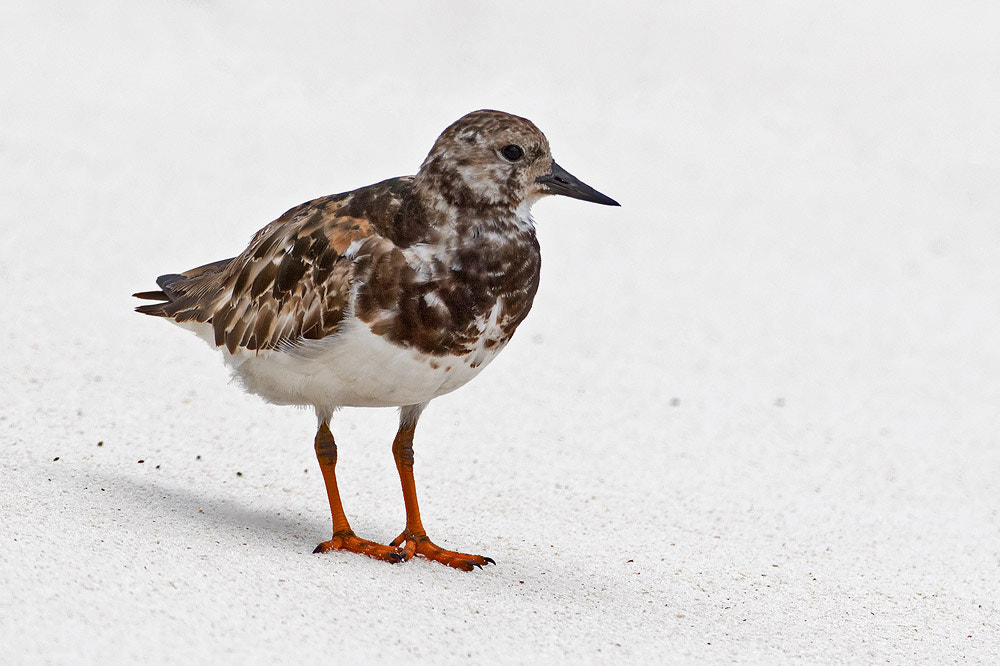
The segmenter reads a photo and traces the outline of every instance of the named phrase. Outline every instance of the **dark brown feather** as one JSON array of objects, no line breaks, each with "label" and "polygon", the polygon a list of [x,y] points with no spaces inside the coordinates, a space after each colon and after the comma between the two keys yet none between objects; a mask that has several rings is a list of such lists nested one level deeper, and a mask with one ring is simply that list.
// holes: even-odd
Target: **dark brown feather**
[{"label": "dark brown feather", "polygon": [[178,322],[193,321],[211,323],[216,344],[233,351],[240,347],[251,349],[272,349],[298,339],[318,339],[333,334],[342,320],[350,297],[352,259],[342,255],[352,243],[374,236],[374,231],[369,221],[338,213],[342,203],[360,192],[367,201],[379,200],[384,209],[394,208],[393,193],[401,191],[384,183],[355,192],[325,197],[297,206],[257,233],[246,250],[236,258],[205,265],[176,276],[166,276],[162,292],[143,292],[143,297],[167,301],[136,308],[141,313],[172,318]]},{"label": "dark brown feather", "polygon": [[[538,286],[540,253],[532,225],[518,217],[519,197],[526,184],[514,178],[515,170],[484,198],[455,170],[467,165],[460,158],[448,161],[467,142],[505,126],[522,138],[526,156],[546,169],[551,161],[544,136],[526,120],[491,111],[473,112],[443,132],[416,177],[395,178],[350,192],[324,197],[299,205],[259,231],[244,252],[237,257],[159,279],[162,292],[143,292],[167,301],[136,308],[142,313],[211,324],[216,344],[231,351],[275,349],[304,340],[322,339],[337,332],[348,311],[390,342],[431,355],[466,355],[479,345],[488,349],[506,342],[529,311]],[[482,340],[488,318],[495,312],[499,330],[491,328],[490,339]],[[506,168],[494,161],[482,167],[487,178]]]}]

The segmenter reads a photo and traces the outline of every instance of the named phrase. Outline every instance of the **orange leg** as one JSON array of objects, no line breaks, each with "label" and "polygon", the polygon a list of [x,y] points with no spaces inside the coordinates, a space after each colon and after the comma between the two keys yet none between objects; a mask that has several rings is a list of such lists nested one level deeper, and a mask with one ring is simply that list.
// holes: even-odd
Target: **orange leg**
[{"label": "orange leg", "polygon": [[333,524],[333,535],[331,540],[319,544],[313,552],[317,553],[340,549],[362,554],[378,559],[394,563],[402,561],[405,557],[398,549],[362,539],[356,536],[350,526],[343,509],[335,475],[335,470],[337,459],[337,447],[328,425],[324,422],[320,426],[315,439],[315,450],[326,486],[330,504]]},{"label": "orange leg", "polygon": [[417,498],[413,473],[414,456],[412,445],[416,422],[415,418],[411,420],[403,419],[393,443],[393,452],[402,487],[406,513],[406,528],[390,545],[396,547],[401,546],[401,555],[404,560],[409,560],[416,554],[452,567],[468,571],[489,563],[495,564],[494,560],[484,556],[461,553],[442,549],[429,540],[421,521]]}]

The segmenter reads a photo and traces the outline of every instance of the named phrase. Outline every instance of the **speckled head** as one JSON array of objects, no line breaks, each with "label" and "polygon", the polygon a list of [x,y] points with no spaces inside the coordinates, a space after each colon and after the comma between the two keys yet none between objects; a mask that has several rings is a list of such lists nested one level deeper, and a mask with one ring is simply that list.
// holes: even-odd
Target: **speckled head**
[{"label": "speckled head", "polygon": [[572,176],[553,161],[548,141],[542,132],[528,119],[495,110],[479,110],[465,115],[446,129],[438,138],[415,178],[415,186],[452,206],[502,208],[515,210],[548,194],[558,194],[609,205],[619,205]]}]

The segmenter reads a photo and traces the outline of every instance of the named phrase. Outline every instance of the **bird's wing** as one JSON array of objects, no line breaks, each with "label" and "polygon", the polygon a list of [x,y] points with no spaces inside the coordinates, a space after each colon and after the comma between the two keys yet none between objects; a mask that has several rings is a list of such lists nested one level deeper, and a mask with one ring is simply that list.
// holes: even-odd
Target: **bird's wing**
[{"label": "bird's wing", "polygon": [[[213,263],[179,274],[161,276],[157,281],[167,302],[137,307],[138,312],[172,318],[178,322],[204,322],[212,324],[216,345],[224,345],[232,352],[241,347],[252,350],[272,349],[304,339],[320,339],[335,333],[345,316],[351,297],[353,264],[358,260],[399,250],[379,232],[384,224],[382,220],[376,225],[350,201],[369,188],[317,199],[292,209],[257,233],[245,251],[235,258]],[[379,214],[399,207],[397,193],[383,186],[375,197]],[[139,297],[158,298],[158,292],[143,292]]]}]

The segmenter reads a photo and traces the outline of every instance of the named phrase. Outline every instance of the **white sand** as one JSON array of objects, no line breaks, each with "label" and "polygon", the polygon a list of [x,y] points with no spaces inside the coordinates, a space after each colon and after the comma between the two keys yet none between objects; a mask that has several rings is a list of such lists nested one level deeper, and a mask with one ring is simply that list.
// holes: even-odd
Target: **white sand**
[{"label": "white sand", "polygon": [[[1000,657],[1000,223],[1000,14],[995,3],[756,4],[651,3],[613,12],[579,5],[420,5],[403,10],[314,7],[287,12],[234,2],[50,3],[14,0],[0,11],[0,648],[2,663],[345,663],[352,658],[427,663],[607,662],[996,663]],[[547,133],[562,166],[624,204],[616,210],[561,198],[536,206],[545,263],[536,307],[500,360],[471,385],[431,405],[417,433],[417,480],[429,535],[445,546],[491,555],[499,565],[469,575],[422,560],[394,567],[351,554],[311,555],[330,530],[326,500],[312,449],[313,415],[271,406],[230,387],[221,362],[192,335],[132,312],[131,291],[152,288],[155,276],[236,254],[255,230],[298,202],[415,170],[441,128],[480,106],[528,115]],[[389,448],[395,425],[391,410],[346,410],[336,418],[342,495],[358,534],[387,542],[403,528],[403,509]]]}]

